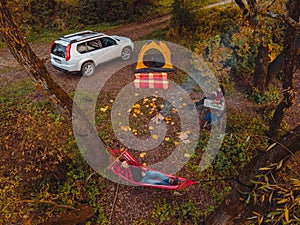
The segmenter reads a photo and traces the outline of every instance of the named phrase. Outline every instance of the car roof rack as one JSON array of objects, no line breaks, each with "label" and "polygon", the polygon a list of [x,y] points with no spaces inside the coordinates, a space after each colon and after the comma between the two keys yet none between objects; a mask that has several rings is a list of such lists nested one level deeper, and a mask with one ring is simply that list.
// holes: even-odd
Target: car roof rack
[{"label": "car roof rack", "polygon": [[58,39],[61,40],[68,42],[73,43],[84,40],[91,38],[92,38],[105,35],[104,33],[95,32],[90,30],[84,30],[86,31],[82,31],[66,35],[63,36]]},{"label": "car roof rack", "polygon": [[99,32],[95,32],[90,30],[84,30],[86,31],[82,31],[66,35],[65,35],[62,37],[68,38],[76,36],[82,36],[94,34],[96,34]]}]

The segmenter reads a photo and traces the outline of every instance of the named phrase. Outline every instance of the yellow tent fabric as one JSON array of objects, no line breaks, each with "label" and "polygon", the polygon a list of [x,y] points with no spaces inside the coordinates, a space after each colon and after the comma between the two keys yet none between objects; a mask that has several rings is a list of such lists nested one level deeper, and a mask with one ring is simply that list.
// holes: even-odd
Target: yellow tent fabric
[{"label": "yellow tent fabric", "polygon": [[[166,44],[160,41],[157,43],[153,41],[151,41],[143,46],[139,53],[138,60],[135,71],[138,72],[152,72],[156,71],[159,72],[174,71],[173,64],[172,66],[171,59],[171,54],[170,50]],[[160,67],[150,67],[144,64],[144,59],[145,53],[152,49],[155,49],[159,51],[162,55],[164,58],[164,65]]]}]

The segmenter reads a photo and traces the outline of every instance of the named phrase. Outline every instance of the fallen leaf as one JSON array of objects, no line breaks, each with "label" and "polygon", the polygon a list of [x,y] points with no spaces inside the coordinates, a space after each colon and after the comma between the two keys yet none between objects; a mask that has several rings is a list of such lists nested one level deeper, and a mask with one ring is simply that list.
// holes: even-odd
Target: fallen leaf
[{"label": "fallen leaf", "polygon": [[143,153],[140,153],[139,157],[140,155],[140,158],[144,158],[146,156],[146,152],[141,152]]},{"label": "fallen leaf", "polygon": [[140,114],[140,110],[135,108],[134,111],[135,112],[133,113]]},{"label": "fallen leaf", "polygon": [[132,129],[128,126],[121,126],[121,129],[125,131],[130,131]]},{"label": "fallen leaf", "polygon": [[149,101],[149,99],[148,98],[144,98],[143,100],[143,104],[147,104],[145,103]]},{"label": "fallen leaf", "polygon": [[158,137],[158,135],[154,134],[152,136],[153,139],[157,139]]},{"label": "fallen leaf", "polygon": [[180,132],[179,135],[180,140],[184,140],[188,138],[188,136],[186,132]]},{"label": "fallen leaf", "polygon": [[132,108],[135,109],[139,109],[140,108],[140,104],[136,103],[138,104],[133,105]]},{"label": "fallen leaf", "polygon": [[186,158],[190,158],[192,156],[188,153],[185,153],[184,156]]},{"label": "fallen leaf", "polygon": [[105,108],[101,108],[99,109],[103,112],[106,112],[109,107],[107,106],[103,107]]}]

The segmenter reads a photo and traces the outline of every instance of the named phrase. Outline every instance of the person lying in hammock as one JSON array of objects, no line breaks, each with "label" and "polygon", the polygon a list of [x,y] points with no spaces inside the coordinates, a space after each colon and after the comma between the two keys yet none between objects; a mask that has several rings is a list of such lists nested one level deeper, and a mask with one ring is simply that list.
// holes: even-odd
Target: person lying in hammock
[{"label": "person lying in hammock", "polygon": [[145,171],[142,167],[129,165],[125,159],[120,158],[121,165],[122,167],[130,170],[131,172],[132,178],[137,182],[152,184],[157,185],[177,185],[180,183],[179,182],[178,178],[172,179],[158,171],[146,170]]}]

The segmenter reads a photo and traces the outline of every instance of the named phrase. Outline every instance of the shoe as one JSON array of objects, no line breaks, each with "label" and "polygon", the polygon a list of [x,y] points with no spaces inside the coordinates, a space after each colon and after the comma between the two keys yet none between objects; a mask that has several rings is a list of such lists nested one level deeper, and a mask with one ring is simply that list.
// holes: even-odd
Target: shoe
[{"label": "shoe", "polygon": [[179,180],[178,180],[177,176],[175,179],[170,179],[170,184],[173,185],[178,185]]}]

